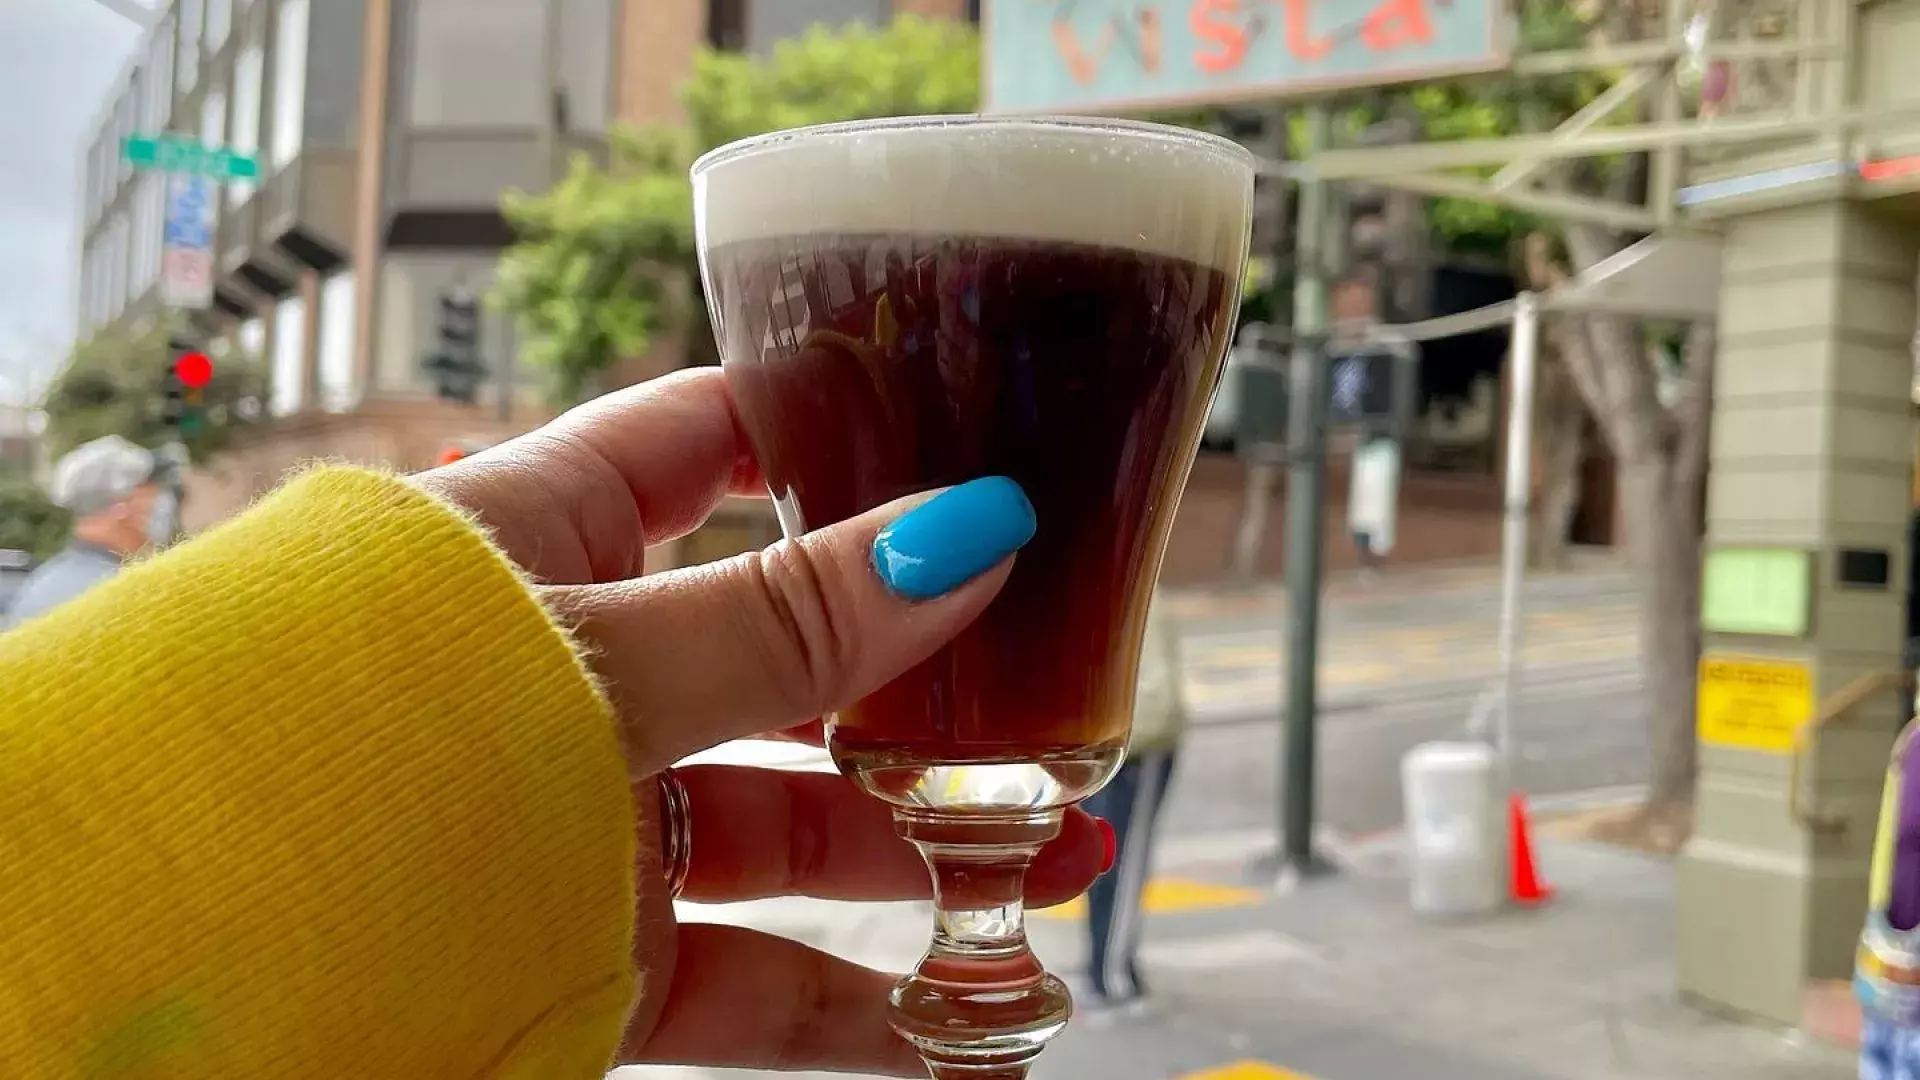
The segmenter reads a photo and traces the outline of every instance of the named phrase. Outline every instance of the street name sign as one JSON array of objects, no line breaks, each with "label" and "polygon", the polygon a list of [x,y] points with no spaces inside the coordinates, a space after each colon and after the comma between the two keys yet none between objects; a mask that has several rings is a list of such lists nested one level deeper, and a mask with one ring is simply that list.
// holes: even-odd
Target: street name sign
[{"label": "street name sign", "polygon": [[193,173],[174,173],[168,177],[161,274],[159,285],[161,303],[167,307],[185,309],[205,309],[212,305],[214,293],[215,186],[209,177]]},{"label": "street name sign", "polygon": [[261,173],[256,156],[228,148],[203,145],[191,136],[176,134],[164,134],[157,136],[131,136],[123,142],[123,155],[135,169],[150,169],[173,173],[190,173],[222,180],[256,180]]},{"label": "street name sign", "polygon": [[1709,654],[1699,662],[1697,731],[1702,744],[1781,755],[1794,753],[1797,730],[1811,719],[1815,708],[1811,669],[1804,663],[1763,658]]},{"label": "street name sign", "polygon": [[1504,0],[992,0],[985,13],[986,95],[989,110],[1008,112],[1121,112],[1301,97],[1347,87],[1374,86],[1503,69],[1507,64],[1511,27]]}]

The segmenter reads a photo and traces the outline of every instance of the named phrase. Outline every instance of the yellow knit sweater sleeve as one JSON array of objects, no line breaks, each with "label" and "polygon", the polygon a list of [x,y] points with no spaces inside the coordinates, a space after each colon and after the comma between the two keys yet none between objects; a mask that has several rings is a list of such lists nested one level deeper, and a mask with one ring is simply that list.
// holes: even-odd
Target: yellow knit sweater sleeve
[{"label": "yellow knit sweater sleeve", "polygon": [[632,990],[633,838],[627,779],[610,714],[566,640],[493,547],[457,515],[397,480],[336,468],[303,476],[242,517],[123,575],[46,617],[0,636],[0,1077],[56,1080],[488,1078],[598,1078],[613,1057]]}]

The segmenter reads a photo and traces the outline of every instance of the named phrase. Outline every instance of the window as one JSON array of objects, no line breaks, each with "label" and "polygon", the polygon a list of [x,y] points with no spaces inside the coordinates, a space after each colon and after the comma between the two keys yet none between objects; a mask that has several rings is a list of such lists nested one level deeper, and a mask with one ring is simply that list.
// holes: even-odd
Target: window
[{"label": "window", "polygon": [[233,11],[233,0],[207,0],[205,16],[205,43],[209,54],[217,52],[225,43],[231,31]]},{"label": "window", "polygon": [[556,77],[565,96],[565,119],[567,129],[595,133],[603,132],[608,126],[612,92],[612,69],[615,16],[613,0],[557,0],[560,4],[560,67]]},{"label": "window", "polygon": [[118,233],[116,257],[119,286],[115,300],[116,309],[139,296],[144,281],[146,262],[146,248],[145,244],[148,198],[151,187],[151,175],[144,175],[136,183],[125,214],[115,220]]},{"label": "window", "polygon": [[303,378],[306,317],[304,301],[296,294],[278,303],[275,314],[273,338],[269,363],[270,396],[269,407],[272,415],[286,415],[299,411],[302,406],[304,394]]},{"label": "window", "polygon": [[226,95],[223,89],[214,85],[208,89],[202,105],[202,114],[200,130],[200,139],[203,145],[219,146],[224,144],[226,136]]},{"label": "window", "polygon": [[[264,58],[264,50],[257,29],[249,35],[246,44],[236,61],[233,81],[230,144],[238,152],[252,154],[258,152]],[[238,206],[244,202],[252,190],[251,184],[235,182],[226,185],[229,206]]]},{"label": "window", "polygon": [[108,296],[111,287],[110,230],[103,230],[94,242],[92,253],[92,272],[90,282],[91,293],[89,300],[90,324],[94,328],[107,320]]},{"label": "window", "polygon": [[322,408],[330,412],[345,412],[353,406],[355,395],[354,390],[355,280],[352,272],[342,272],[329,277],[322,287],[318,355],[320,402]]},{"label": "window", "polygon": [[[116,105],[111,142],[117,147],[136,132],[136,109],[138,98],[138,83],[130,83],[124,90]],[[131,165],[124,155],[120,155],[118,163],[118,183],[124,183],[131,174]]]},{"label": "window", "polygon": [[128,302],[135,300],[157,281],[162,257],[162,242],[165,195],[163,174],[152,172],[142,175],[133,197],[130,218],[131,244],[123,256],[130,266],[125,285],[125,296]]},{"label": "window", "polygon": [[245,319],[240,323],[237,335],[238,346],[246,359],[257,361],[263,359],[265,348],[265,327],[263,322],[258,316]]},{"label": "window", "polygon": [[106,319],[113,319],[124,309],[130,281],[127,218],[123,213],[116,216],[107,233],[109,270],[107,274]]},{"label": "window", "polygon": [[870,26],[883,25],[892,18],[893,4],[888,0],[810,0],[805,5],[787,1],[745,2],[743,41],[738,47],[759,55],[767,55],[779,42],[801,36],[814,26],[839,27],[849,23],[862,22]]},{"label": "window", "polygon": [[91,266],[89,308],[89,327],[97,327],[109,319],[110,293],[112,286],[111,239],[110,230],[102,232],[96,240],[91,253]]},{"label": "window", "polygon": [[409,112],[412,122],[419,127],[477,127],[535,126],[544,124],[544,41],[547,31],[544,5],[521,0],[418,0],[413,31]]},{"label": "window", "polygon": [[86,226],[90,227],[97,222],[103,201],[102,196],[104,185],[102,149],[106,141],[103,134],[88,147],[84,164],[84,219]]},{"label": "window", "polygon": [[118,160],[122,154],[116,129],[109,116],[99,139],[94,146],[90,162],[89,196],[91,201],[89,223],[96,224],[110,200],[118,181]]},{"label": "window", "polygon": [[103,229],[95,239],[91,251],[93,265],[89,281],[90,294],[88,298],[89,324],[95,327],[106,320],[107,296],[110,286],[111,265],[110,258],[110,230]]},{"label": "window", "polygon": [[140,282],[140,289],[147,290],[159,281],[159,264],[166,260],[165,243],[167,239],[167,179],[157,172],[148,184],[146,215],[146,281]]},{"label": "window", "polygon": [[178,92],[183,96],[191,92],[196,86],[200,72],[203,0],[179,0],[177,12],[179,22],[177,78]]},{"label": "window", "polygon": [[86,247],[82,252],[77,299],[77,318],[79,334],[84,337],[94,324],[93,308],[95,295],[94,283],[97,260],[97,244]]},{"label": "window", "polygon": [[747,47],[747,0],[711,0],[708,6],[707,29],[708,44],[714,49],[740,51]]},{"label": "window", "polygon": [[303,137],[308,33],[309,0],[283,0],[276,25],[274,72],[273,116],[270,132],[269,161],[273,170],[283,168],[298,156]]},{"label": "window", "polygon": [[174,24],[170,16],[161,21],[155,29],[149,45],[147,64],[139,79],[143,91],[144,105],[142,124],[146,133],[152,134],[164,131],[171,119],[173,99],[174,43]]}]

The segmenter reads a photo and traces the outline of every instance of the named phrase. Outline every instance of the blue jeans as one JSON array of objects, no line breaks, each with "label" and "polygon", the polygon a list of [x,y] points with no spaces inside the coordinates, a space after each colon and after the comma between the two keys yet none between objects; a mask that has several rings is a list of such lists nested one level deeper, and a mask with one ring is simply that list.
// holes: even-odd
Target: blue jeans
[{"label": "blue jeans", "polygon": [[1863,1017],[1859,1072],[1859,1080],[1920,1080],[1920,1029],[1899,1027],[1869,1013]]},{"label": "blue jeans", "polygon": [[1082,805],[1089,812],[1106,820],[1114,828],[1116,855],[1114,868],[1097,880],[1089,890],[1090,979],[1097,994],[1109,999],[1126,999],[1145,993],[1136,959],[1141,930],[1141,903],[1150,868],[1153,827],[1171,778],[1175,754],[1170,750],[1146,750],[1130,753],[1112,781]]}]

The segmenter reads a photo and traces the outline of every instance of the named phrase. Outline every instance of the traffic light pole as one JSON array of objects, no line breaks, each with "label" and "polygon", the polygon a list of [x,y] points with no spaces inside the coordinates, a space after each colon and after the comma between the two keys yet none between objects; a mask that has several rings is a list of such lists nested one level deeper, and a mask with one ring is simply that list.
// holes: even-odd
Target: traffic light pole
[{"label": "traffic light pole", "polygon": [[[1286,535],[1285,578],[1288,593],[1286,709],[1284,714],[1281,876],[1283,880],[1312,875],[1327,868],[1313,851],[1316,757],[1317,660],[1323,563],[1325,462],[1327,443],[1328,399],[1326,343],[1330,324],[1326,259],[1330,204],[1327,182],[1309,173],[1301,178],[1296,243]],[[1329,104],[1310,105],[1302,160],[1329,148],[1333,120]]]}]

